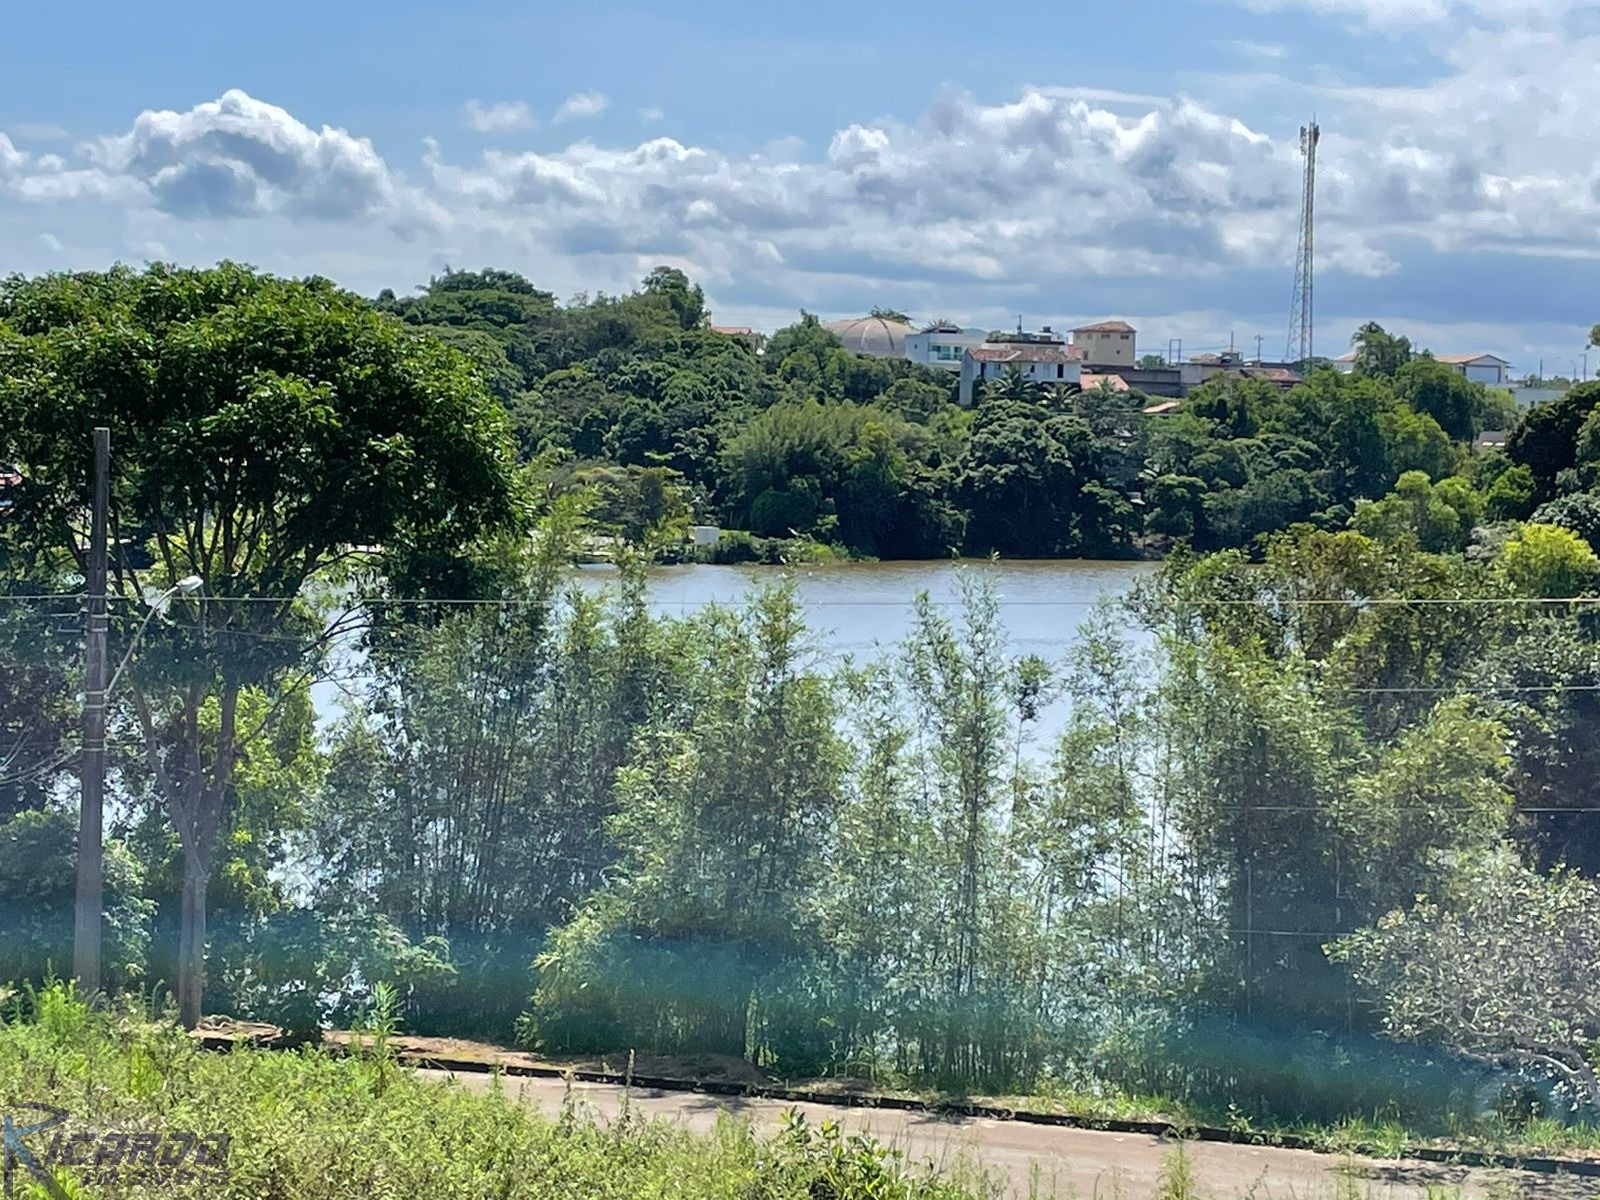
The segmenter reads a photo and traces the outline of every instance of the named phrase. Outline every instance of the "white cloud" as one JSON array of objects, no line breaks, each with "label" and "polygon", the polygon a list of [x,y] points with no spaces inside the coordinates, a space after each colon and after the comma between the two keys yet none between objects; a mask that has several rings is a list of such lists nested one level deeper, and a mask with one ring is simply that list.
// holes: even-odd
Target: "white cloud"
[{"label": "white cloud", "polygon": [[69,131],[62,126],[51,123],[24,122],[10,127],[10,132],[24,139],[36,141],[55,141],[64,140],[70,137]]},{"label": "white cloud", "polygon": [[65,247],[61,240],[53,233],[47,231],[39,234],[39,241],[49,249],[57,253],[63,252]]},{"label": "white cloud", "polygon": [[609,98],[601,91],[587,91],[572,94],[561,104],[554,115],[553,120],[558,123],[573,119],[587,118],[599,115],[609,107]]},{"label": "white cloud", "polygon": [[639,116],[640,120],[646,123],[657,123],[664,119],[665,115],[664,111],[658,107],[644,107],[639,110]]},{"label": "white cloud", "polygon": [[[30,154],[0,133],[0,235],[40,255],[42,230],[61,234],[76,256],[139,257],[152,242],[201,259],[231,254],[282,270],[324,271],[360,287],[410,286],[447,261],[490,263],[525,270],[559,292],[630,287],[656,261],[680,262],[730,309],[839,308],[889,301],[913,311],[972,313],[1056,308],[1064,295],[1088,311],[1179,312],[1200,304],[1249,313],[1287,303],[1299,198],[1298,120],[1249,121],[1242,102],[1073,88],[1028,88],[998,103],[946,89],[911,120],[860,120],[811,145],[783,138],[741,154],[663,136],[623,146],[585,140],[535,153],[493,148],[454,158],[430,142],[409,179],[357,131],[309,126],[285,110],[236,91],[183,112],[146,111],[126,130],[62,156]],[[1358,296],[1408,295],[1395,309],[1442,330],[1486,309],[1509,313],[1548,284],[1502,287],[1496,278],[1426,287],[1439,262],[1488,263],[1512,284],[1518,262],[1528,281],[1581,277],[1585,269],[1562,260],[1600,259],[1600,172],[1594,165],[1591,113],[1600,110],[1600,41],[1531,25],[1507,31],[1466,27],[1419,38],[1437,55],[1436,77],[1408,87],[1329,86],[1269,77],[1324,112],[1318,270]],[[466,109],[490,133],[522,120],[526,109],[507,101]],[[1528,316],[1552,328],[1597,314]],[[33,225],[16,222],[16,204],[32,201]],[[1498,0],[1471,0],[1472,12],[1491,15]],[[599,111],[596,95],[565,111]]]},{"label": "white cloud", "polygon": [[328,126],[316,132],[284,110],[236,89],[186,112],[146,111],[137,118],[128,133],[101,139],[89,148],[89,156],[102,172],[144,185],[158,208],[183,217],[261,216],[273,213],[324,219],[358,218],[391,208],[396,200],[395,181],[370,141]]},{"label": "white cloud", "polygon": [[465,105],[465,118],[470,129],[482,133],[504,132],[532,128],[537,121],[529,105],[522,101],[503,101],[484,106],[474,98]]},{"label": "white cloud", "polygon": [[1235,0],[1245,7],[1258,12],[1304,9],[1327,16],[1357,19],[1379,32],[1389,31],[1399,36],[1409,36],[1414,29],[1432,26],[1449,26],[1457,30],[1465,23],[1498,27],[1552,24],[1589,5],[1590,0]]},{"label": "white cloud", "polygon": [[1246,39],[1232,39],[1219,42],[1219,47],[1246,58],[1275,61],[1284,59],[1289,53],[1289,47],[1276,43],[1267,43]]},{"label": "white cloud", "polygon": [[29,157],[26,153],[18,149],[4,132],[0,132],[0,181],[8,176],[20,173],[27,164]]}]

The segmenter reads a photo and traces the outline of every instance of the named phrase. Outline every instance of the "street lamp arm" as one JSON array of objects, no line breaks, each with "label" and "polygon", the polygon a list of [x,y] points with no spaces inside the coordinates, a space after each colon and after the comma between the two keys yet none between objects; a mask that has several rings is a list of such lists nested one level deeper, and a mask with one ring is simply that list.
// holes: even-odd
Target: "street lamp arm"
[{"label": "street lamp arm", "polygon": [[167,602],[180,593],[189,595],[203,587],[203,581],[197,576],[188,576],[162,593],[150,603],[150,609],[132,639],[122,659],[105,688],[103,695],[108,697],[114,690],[118,681],[128,666],[146,629]]}]

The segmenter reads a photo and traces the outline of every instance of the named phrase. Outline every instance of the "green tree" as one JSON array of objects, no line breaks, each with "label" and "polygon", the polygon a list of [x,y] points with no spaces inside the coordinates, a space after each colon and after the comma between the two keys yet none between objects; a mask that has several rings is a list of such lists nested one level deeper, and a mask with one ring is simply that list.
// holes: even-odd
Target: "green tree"
[{"label": "green tree", "polygon": [[1587,492],[1566,495],[1541,506],[1530,515],[1534,524],[1558,526],[1570,530],[1586,541],[1592,550],[1600,554],[1600,495]]},{"label": "green tree", "polygon": [[[57,808],[22,811],[0,822],[0,911],[6,915],[0,930],[0,962],[7,982],[36,981],[71,970],[73,945],[77,838],[77,820]],[[139,988],[147,983],[145,960],[153,905],[142,896],[143,877],[139,863],[119,839],[106,845],[104,860],[106,937],[103,954],[106,986]]]},{"label": "green tree", "polygon": [[1488,515],[1499,521],[1516,521],[1529,519],[1537,505],[1537,482],[1531,469],[1526,465],[1519,463],[1500,473],[1486,493],[1485,506]]},{"label": "green tree", "polygon": [[1600,558],[1586,542],[1571,530],[1555,526],[1529,523],[1523,526],[1507,540],[1496,560],[1496,569],[1519,595],[1549,599],[1563,599],[1587,594],[1600,580]]},{"label": "green tree", "polygon": [[1467,481],[1458,476],[1433,484],[1424,471],[1410,471],[1401,475],[1392,492],[1381,500],[1359,502],[1352,520],[1352,527],[1369,537],[1393,542],[1407,535],[1414,537],[1421,549],[1430,553],[1459,552],[1465,549],[1483,512],[1483,501]]},{"label": "green tree", "polygon": [[200,1018],[207,895],[219,833],[235,801],[237,769],[272,726],[240,723],[248,694],[276,696],[294,676],[314,673],[331,629],[303,589],[353,565],[352,547],[384,547],[367,561],[379,571],[442,558],[514,513],[510,447],[503,419],[466,360],[322,281],[290,282],[226,264],[205,272],[164,267],[10,280],[0,287],[0,449],[38,483],[20,507],[21,539],[34,553],[83,555],[82,501],[91,426],[110,425],[116,457],[111,521],[127,551],[115,559],[113,587],[124,598],[194,573],[207,590],[175,610],[162,647],[149,645],[125,686],[151,777],[178,834],[184,856],[178,998],[188,1024]]},{"label": "green tree", "polygon": [[1410,340],[1403,336],[1390,334],[1377,322],[1369,322],[1360,327],[1350,340],[1356,354],[1355,369],[1356,375],[1395,378],[1413,359],[1413,350]]},{"label": "green tree", "polygon": [[1131,531],[1132,511],[1117,493],[1105,486],[1089,425],[1077,416],[1054,416],[1035,406],[997,400],[979,409],[967,451],[958,465],[957,493],[971,515],[967,533],[968,548],[979,555],[994,552],[1030,557],[1066,554],[1116,554],[1125,547]]},{"label": "green tree", "polygon": [[1472,883],[1418,900],[1414,907],[1392,911],[1371,928],[1329,946],[1334,960],[1345,964],[1378,1005],[1386,1031],[1398,1039],[1432,1041],[1467,1057],[1554,1072],[1580,1103],[1600,1107],[1600,1083],[1594,1066],[1600,1031],[1600,899],[1593,882],[1565,872],[1544,876],[1531,872],[1509,856],[1485,862]]},{"label": "green tree", "polygon": [[704,665],[680,706],[642,733],[617,780],[617,811],[607,824],[621,859],[604,887],[587,899],[539,960],[539,985],[525,1035],[554,1046],[649,1045],[668,1051],[706,1051],[807,1064],[804,995],[796,995],[819,938],[814,906],[841,804],[842,763],[834,709],[826,682],[808,666],[799,609],[791,587],[761,594],[743,613],[710,612],[693,629]]},{"label": "green tree", "polygon": [[1031,379],[1020,365],[1013,363],[1007,365],[999,378],[991,380],[983,385],[983,396],[984,400],[1007,401],[1017,403],[1039,403],[1043,397],[1043,390],[1037,382]]},{"label": "green tree", "polygon": [[1397,396],[1417,412],[1432,417],[1451,438],[1458,441],[1469,441],[1480,431],[1479,414],[1485,406],[1485,389],[1482,384],[1471,381],[1454,369],[1427,356],[1407,362],[1394,375]]},{"label": "green tree", "polygon": [[1579,432],[1600,403],[1600,381],[1575,386],[1557,398],[1535,406],[1527,412],[1511,434],[1506,449],[1513,462],[1528,468],[1534,478],[1536,503],[1553,499],[1557,490],[1557,478],[1561,472],[1576,466]]}]

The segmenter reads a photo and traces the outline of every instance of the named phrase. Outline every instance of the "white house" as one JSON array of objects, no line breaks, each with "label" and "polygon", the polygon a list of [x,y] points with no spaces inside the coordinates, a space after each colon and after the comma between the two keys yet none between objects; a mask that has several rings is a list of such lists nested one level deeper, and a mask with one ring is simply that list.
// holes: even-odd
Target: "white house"
[{"label": "white house", "polygon": [[1492,354],[1468,354],[1464,355],[1439,355],[1437,360],[1453,368],[1470,380],[1494,387],[1505,387],[1508,381],[1509,362]]},{"label": "white house", "polygon": [[1137,361],[1136,346],[1136,329],[1124,321],[1112,320],[1082,327],[1072,330],[1072,345],[1079,350],[1082,361],[1094,366],[1135,366]]},{"label": "white house", "polygon": [[958,373],[962,368],[963,357],[966,350],[984,344],[988,332],[974,328],[963,328],[953,324],[937,324],[907,337],[905,343],[905,358],[921,365],[943,368]]},{"label": "white house", "polygon": [[966,349],[962,358],[959,401],[962,406],[971,407],[982,383],[1003,377],[1011,366],[1020,369],[1026,379],[1041,386],[1061,384],[1081,385],[1083,365],[1069,348],[1057,342],[991,342]]},{"label": "white house", "polygon": [[[1452,354],[1435,356],[1436,360],[1450,367],[1470,380],[1483,383],[1493,387],[1505,387],[1510,385],[1509,372],[1511,363],[1493,354]],[[1357,359],[1356,351],[1352,350],[1332,360],[1333,366],[1342,373],[1350,374],[1354,372]]]}]

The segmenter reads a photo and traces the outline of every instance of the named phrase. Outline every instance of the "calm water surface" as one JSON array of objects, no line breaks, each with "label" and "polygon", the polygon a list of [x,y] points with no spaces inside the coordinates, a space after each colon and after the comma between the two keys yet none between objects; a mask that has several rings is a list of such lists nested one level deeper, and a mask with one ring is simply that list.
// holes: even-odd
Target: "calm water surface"
[{"label": "calm water surface", "polygon": [[[1011,651],[1057,661],[1075,639],[1078,627],[1099,600],[1121,596],[1138,580],[1154,572],[1159,564],[1142,562],[968,560],[964,562],[863,563],[799,567],[686,565],[653,569],[648,575],[652,608],[661,615],[688,615],[710,604],[738,605],[754,590],[792,574],[814,635],[814,645],[825,658],[864,657],[902,641],[911,629],[914,599],[923,592],[957,619],[960,614],[962,572],[990,580],[995,587]],[[336,719],[345,702],[364,688],[364,655],[352,646],[343,651],[342,683],[323,681],[313,687],[313,701],[321,725]],[[615,581],[615,571],[606,567],[579,568],[580,582],[597,590]]]},{"label": "calm water surface", "polygon": [[[791,568],[691,565],[658,568],[650,572],[650,591],[653,610],[665,615],[684,615],[710,604],[736,605],[754,589],[792,573],[820,649],[831,655],[861,655],[902,640],[911,628],[913,600],[922,593],[954,615],[959,615],[962,572],[992,581],[1013,651],[1055,658],[1073,641],[1077,627],[1100,599],[1124,595],[1135,581],[1152,573],[1160,564],[1141,562],[971,560],[964,562],[861,563]],[[609,567],[582,568],[580,578],[598,588],[615,576]]]}]

